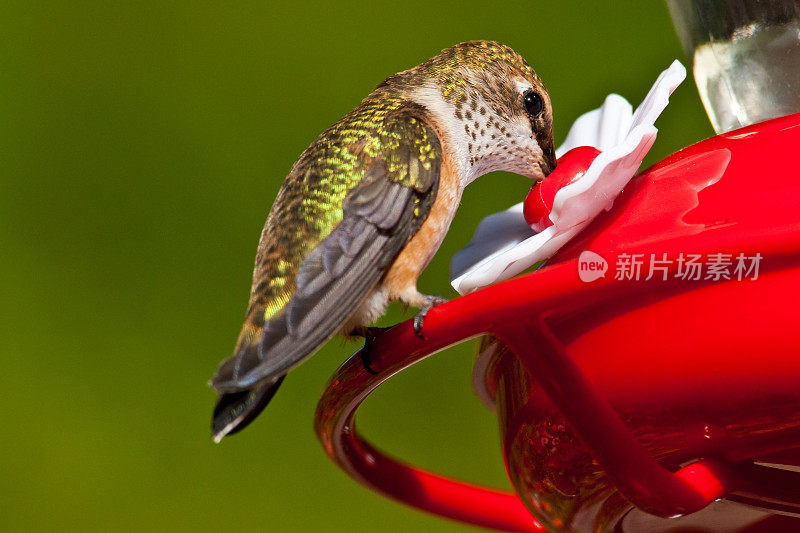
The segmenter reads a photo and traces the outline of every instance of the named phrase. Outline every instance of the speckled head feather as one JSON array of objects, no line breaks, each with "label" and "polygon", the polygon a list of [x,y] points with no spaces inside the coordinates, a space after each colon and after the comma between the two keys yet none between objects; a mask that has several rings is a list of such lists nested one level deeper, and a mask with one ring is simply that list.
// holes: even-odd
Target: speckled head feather
[{"label": "speckled head feather", "polygon": [[[549,96],[541,80],[531,66],[510,47],[493,41],[469,41],[444,50],[438,55],[423,64],[390,77],[382,85],[399,91],[429,110],[441,136],[448,140],[464,161],[465,184],[479,176],[494,170],[506,170],[540,179],[553,168],[555,160],[552,133],[552,107]],[[535,118],[525,114],[521,99],[526,90],[533,90],[544,99],[544,112]],[[542,161],[541,155],[549,163],[548,168],[537,168]],[[527,135],[536,145],[519,141]],[[461,154],[458,147],[466,148],[465,154]]]},{"label": "speckled head feather", "polygon": [[382,85],[415,85],[427,79],[434,79],[442,91],[443,96],[454,104],[460,100],[465,103],[463,99],[469,95],[466,74],[470,72],[486,72],[488,81],[493,77],[507,80],[519,75],[535,83],[542,84],[532,67],[518,54],[508,46],[492,41],[468,41],[443,50],[440,54],[413,68],[396,74],[386,79]]}]

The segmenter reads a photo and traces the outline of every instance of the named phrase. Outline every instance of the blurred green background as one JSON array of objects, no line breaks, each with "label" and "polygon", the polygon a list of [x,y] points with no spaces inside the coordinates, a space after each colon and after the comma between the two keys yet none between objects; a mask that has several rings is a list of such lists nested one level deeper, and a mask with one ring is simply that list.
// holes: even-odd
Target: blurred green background
[{"label": "blurred green background", "polygon": [[[315,136],[353,107],[386,76],[420,63],[447,46],[469,39],[495,39],[511,45],[532,63],[549,88],[554,103],[557,144],[578,115],[600,104],[608,92],[618,92],[637,105],[659,72],[682,53],[663,2],[371,2],[367,4],[275,2],[25,2],[5,0],[0,31],[0,343],[3,430],[0,442],[0,498],[4,531],[174,530],[223,531],[464,531],[470,528],[405,508],[356,484],[327,460],[312,431],[313,410],[328,376],[358,346],[334,340],[289,377],[270,407],[248,431],[214,446],[208,432],[214,393],[205,385],[219,362],[230,354],[245,311],[256,244],[268,209],[290,165]],[[498,487],[507,487],[494,416],[474,398],[469,381],[474,343],[467,343],[420,364],[382,387],[360,412],[360,429],[382,448],[431,470]],[[522,200],[530,181],[498,172],[471,185],[447,239],[420,282],[424,292],[455,296],[448,282],[448,258],[468,241],[479,218]],[[691,79],[677,91],[659,125],[661,133],[648,162],[712,134]],[[403,318],[395,307],[386,322]]]}]

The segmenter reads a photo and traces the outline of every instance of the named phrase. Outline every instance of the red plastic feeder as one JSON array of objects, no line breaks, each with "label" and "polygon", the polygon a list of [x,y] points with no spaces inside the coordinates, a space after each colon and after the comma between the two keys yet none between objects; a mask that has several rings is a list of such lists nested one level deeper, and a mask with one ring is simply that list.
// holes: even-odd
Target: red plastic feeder
[{"label": "red plastic feeder", "polygon": [[[375,376],[364,370],[358,353],[343,364],[332,378],[317,408],[316,429],[328,455],[352,477],[374,490],[421,509],[478,525],[511,531],[541,531],[545,528],[589,531],[800,531],[800,254],[800,173],[796,170],[800,140],[800,115],[791,115],[711,138],[674,154],[633,179],[608,212],[603,213],[540,270],[469,294],[433,309],[425,319],[424,341],[415,335],[409,320],[377,338],[370,356]],[[474,376],[478,395],[497,409],[507,470],[517,494],[506,494],[437,476],[389,458],[358,435],[353,422],[356,408],[378,385],[397,372],[442,349],[485,333]],[[590,250],[608,264],[604,275],[581,281],[581,253]]]}]

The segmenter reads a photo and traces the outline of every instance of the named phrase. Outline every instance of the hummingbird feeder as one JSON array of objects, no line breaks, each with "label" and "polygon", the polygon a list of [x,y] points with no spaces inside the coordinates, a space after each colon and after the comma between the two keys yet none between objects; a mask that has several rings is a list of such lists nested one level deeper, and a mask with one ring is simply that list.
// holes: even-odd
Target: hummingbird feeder
[{"label": "hummingbird feeder", "polygon": [[[740,78],[752,75],[749,63],[737,70],[737,57],[759,47],[766,57],[791,34],[800,61],[797,9],[779,10],[790,2],[723,2],[676,0],[668,2],[680,34],[694,60],[695,75],[719,135],[685,148],[635,175],[657,132],[652,125],[685,72],[677,62],[665,72],[634,114],[619,96],[578,120],[559,153],[558,168],[533,189],[525,202],[484,220],[470,246],[453,259],[454,286],[464,295],[432,309],[425,318],[424,339],[416,335],[410,320],[384,332],[371,344],[369,372],[357,352],[333,375],[317,407],[315,428],[328,456],[355,480],[382,494],[426,511],[475,525],[507,531],[703,531],[726,532],[800,531],[800,180],[796,169],[800,139],[800,96],[788,114],[783,104],[758,103]],[[507,472],[515,492],[506,493],[439,476],[393,458],[366,441],[353,422],[358,407],[371,392],[395,374],[446,347],[482,336],[472,378],[477,396],[497,414]],[[728,54],[714,67],[708,48]],[[798,82],[792,94],[800,95],[800,70],[784,74]],[[544,266],[521,276],[516,275],[546,258]],[[733,88],[726,101],[719,92],[723,84]]]}]

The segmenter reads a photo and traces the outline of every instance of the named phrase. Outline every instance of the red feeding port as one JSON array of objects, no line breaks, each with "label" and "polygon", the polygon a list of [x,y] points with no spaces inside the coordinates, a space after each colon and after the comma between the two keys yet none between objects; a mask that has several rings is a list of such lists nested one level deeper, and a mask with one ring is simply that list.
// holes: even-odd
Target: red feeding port
[{"label": "red feeding port", "polygon": [[567,185],[576,181],[584,175],[593,161],[601,153],[598,149],[588,146],[581,146],[573,149],[566,153],[558,160],[556,169],[542,181],[533,186],[526,197],[523,206],[523,212],[525,219],[534,231],[540,232],[553,224],[549,217],[552,210],[555,196],[558,191]]}]

